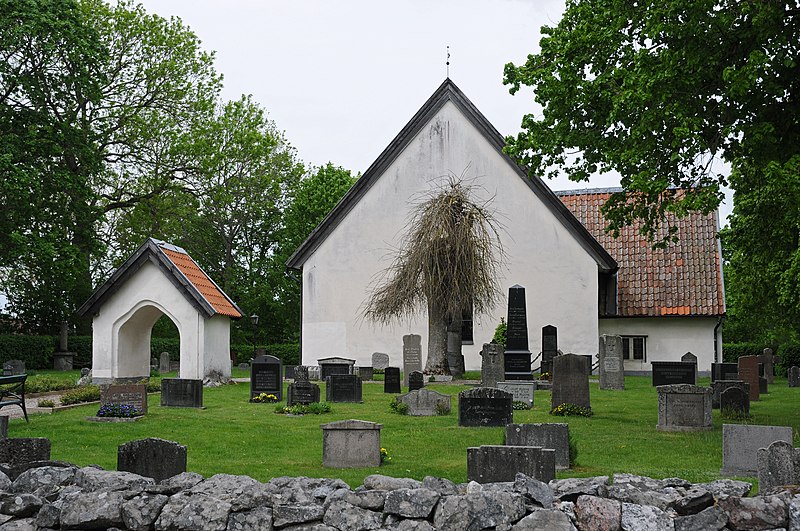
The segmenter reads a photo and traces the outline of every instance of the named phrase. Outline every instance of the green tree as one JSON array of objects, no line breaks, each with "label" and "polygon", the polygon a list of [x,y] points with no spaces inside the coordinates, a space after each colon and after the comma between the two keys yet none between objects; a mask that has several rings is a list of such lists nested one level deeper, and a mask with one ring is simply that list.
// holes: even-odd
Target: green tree
[{"label": "green tree", "polygon": [[735,174],[729,184],[743,193],[769,178],[783,183],[797,168],[799,122],[798,118],[800,71],[800,6],[797,1],[725,2],[718,0],[675,0],[628,3],[609,0],[570,0],[558,26],[542,28],[541,51],[519,66],[507,64],[504,78],[513,94],[523,85],[534,87],[536,100],[542,107],[541,115],[526,115],[522,121],[523,131],[508,141],[508,153],[531,168],[532,172],[552,176],[562,171],[575,181],[584,181],[597,172],[619,171],[624,192],[613,195],[603,208],[613,233],[636,218],[643,220],[644,231],[656,241],[671,239],[664,215],[670,212],[680,216],[690,210],[713,211],[721,200],[720,186],[726,183],[726,176],[714,170],[713,161],[718,158],[730,164]]}]

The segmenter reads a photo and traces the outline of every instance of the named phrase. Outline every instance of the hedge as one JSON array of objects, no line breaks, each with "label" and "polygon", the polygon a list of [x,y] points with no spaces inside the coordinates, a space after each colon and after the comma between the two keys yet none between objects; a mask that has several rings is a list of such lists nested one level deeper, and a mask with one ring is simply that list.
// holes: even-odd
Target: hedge
[{"label": "hedge", "polygon": [[[300,353],[300,347],[298,343],[288,343],[286,344],[274,344],[261,346],[257,348],[265,348],[268,355],[274,356],[282,360],[283,364],[288,365],[295,365],[299,363]],[[236,363],[248,363],[254,355],[254,347],[252,344],[248,345],[237,344],[239,345],[231,345],[231,352],[235,353]]]},{"label": "hedge", "polygon": [[762,355],[765,345],[758,343],[723,343],[723,361],[729,363],[737,363],[739,357],[743,356],[758,355]]},{"label": "hedge", "polygon": [[776,367],[776,375],[781,376],[786,376],[789,368],[793,366],[797,366],[800,367],[800,344],[794,343],[787,343],[782,345],[778,349],[777,354],[780,358],[781,362]]},{"label": "hedge", "polygon": [[27,370],[43,369],[52,368],[52,355],[55,350],[55,344],[52,336],[34,336],[15,334],[5,334],[0,336],[0,362],[16,359],[24,361]]}]

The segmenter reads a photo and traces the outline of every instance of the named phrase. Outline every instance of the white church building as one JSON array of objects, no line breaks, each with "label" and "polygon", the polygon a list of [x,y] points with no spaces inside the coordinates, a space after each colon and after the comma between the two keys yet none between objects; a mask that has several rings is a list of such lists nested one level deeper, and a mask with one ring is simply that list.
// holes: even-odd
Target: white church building
[{"label": "white church building", "polygon": [[287,266],[302,273],[301,361],[308,366],[330,356],[355,359],[357,365],[370,365],[372,352],[388,352],[393,366],[402,364],[402,335],[412,333],[422,335],[422,344],[427,345],[427,319],[423,308],[418,318],[384,327],[366,320],[362,314],[371,286],[391,262],[391,251],[399,246],[416,201],[454,175],[464,177],[481,200],[489,200],[503,229],[500,237],[507,256],[500,283],[504,299],[490,315],[474,315],[463,345],[466,369],[479,369],[481,345],[490,341],[501,318],[506,316],[507,287],[518,284],[526,288],[528,335],[534,357],[541,349],[541,327],[556,326],[560,351],[595,355],[600,334],[623,335],[627,371],[650,371],[650,361],[676,361],[689,350],[698,357],[699,370],[709,370],[711,362],[722,358],[719,325],[725,313],[717,215],[692,214],[678,222],[680,243],[663,250],[653,250],[633,226],[625,230],[616,241],[605,233],[599,208],[612,190],[597,190],[554,193],[540,178],[531,176],[502,151],[505,140],[453,82],[447,78],[289,260]]}]

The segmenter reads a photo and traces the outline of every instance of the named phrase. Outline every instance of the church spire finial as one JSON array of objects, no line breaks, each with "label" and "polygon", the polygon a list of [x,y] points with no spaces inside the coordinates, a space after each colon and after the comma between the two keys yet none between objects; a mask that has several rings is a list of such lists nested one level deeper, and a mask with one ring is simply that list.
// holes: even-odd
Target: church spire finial
[{"label": "church spire finial", "polygon": [[449,80],[449,74],[450,58],[450,54],[449,45],[447,45],[447,51],[446,70],[446,76]]}]

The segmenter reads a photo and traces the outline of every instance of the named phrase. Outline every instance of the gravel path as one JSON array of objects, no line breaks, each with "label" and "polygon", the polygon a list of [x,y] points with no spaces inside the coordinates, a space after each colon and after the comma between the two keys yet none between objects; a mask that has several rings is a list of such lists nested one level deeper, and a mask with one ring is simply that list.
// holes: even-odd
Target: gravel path
[{"label": "gravel path", "polygon": [[[39,408],[37,403],[41,400],[52,400],[56,406],[60,406],[60,399],[61,393],[57,392],[44,394],[31,398],[27,396],[25,401],[29,419],[32,414],[52,413],[51,408]],[[7,416],[11,419],[24,418],[22,408],[18,406],[7,406],[0,408],[0,415]]]}]

